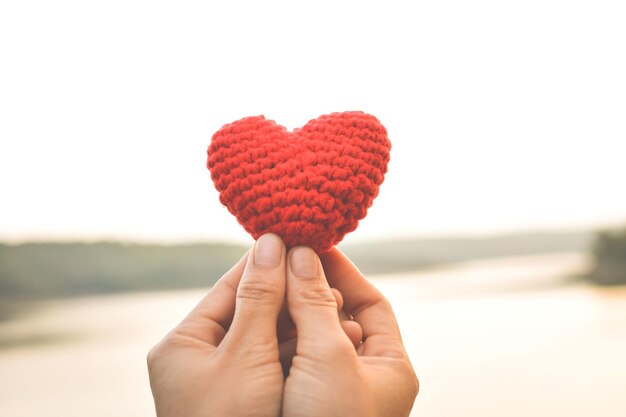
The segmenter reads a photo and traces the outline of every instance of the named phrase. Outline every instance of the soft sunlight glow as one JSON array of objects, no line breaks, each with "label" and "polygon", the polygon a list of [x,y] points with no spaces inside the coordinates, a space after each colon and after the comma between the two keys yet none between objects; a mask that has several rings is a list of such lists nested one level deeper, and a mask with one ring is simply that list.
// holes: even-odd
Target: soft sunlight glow
[{"label": "soft sunlight glow", "polygon": [[295,2],[197,2],[188,5],[126,0],[109,2],[43,1],[3,2],[0,12],[0,239],[123,239],[169,241],[219,239],[242,241],[250,238],[220,204],[204,164],[210,136],[223,124],[248,115],[263,114],[292,129],[331,111],[364,110],[377,116],[388,128],[393,145],[389,174],[379,196],[353,239],[440,233],[485,233],[527,228],[594,227],[626,220],[626,163],[626,26],[623,19],[626,5],[619,1],[497,1],[379,2],[313,2],[307,9]]}]

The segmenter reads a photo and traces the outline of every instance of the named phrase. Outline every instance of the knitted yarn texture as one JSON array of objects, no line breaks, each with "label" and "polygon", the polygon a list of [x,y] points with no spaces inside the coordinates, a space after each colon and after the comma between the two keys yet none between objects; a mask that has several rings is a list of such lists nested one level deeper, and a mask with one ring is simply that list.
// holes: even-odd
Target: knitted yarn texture
[{"label": "knitted yarn texture", "polygon": [[280,236],[288,247],[300,245],[311,246],[317,253],[323,253],[342,240],[346,233],[353,231],[366,214],[378,192],[387,170],[391,145],[385,128],[374,116],[361,112],[344,112],[324,115],[291,132],[264,116],[248,117],[225,125],[213,135],[208,151],[207,165],[221,201],[255,240],[265,233],[273,232]]}]

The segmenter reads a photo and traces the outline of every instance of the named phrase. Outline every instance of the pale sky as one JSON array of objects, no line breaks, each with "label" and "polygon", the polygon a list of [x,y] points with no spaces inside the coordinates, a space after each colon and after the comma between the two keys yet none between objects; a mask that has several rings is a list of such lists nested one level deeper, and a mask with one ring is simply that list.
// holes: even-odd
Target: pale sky
[{"label": "pale sky", "polygon": [[626,221],[626,2],[597,0],[360,2],[163,2],[130,0],[101,2],[24,0],[0,2],[0,241],[36,239],[123,239],[166,242],[214,239],[240,241],[251,239],[220,203],[204,164],[211,135],[224,124],[246,116],[261,114],[294,129],[319,115],[335,111],[362,110],[376,115],[387,128],[393,145],[388,176],[368,216],[347,240],[423,235],[494,233],[518,230],[598,227]]}]

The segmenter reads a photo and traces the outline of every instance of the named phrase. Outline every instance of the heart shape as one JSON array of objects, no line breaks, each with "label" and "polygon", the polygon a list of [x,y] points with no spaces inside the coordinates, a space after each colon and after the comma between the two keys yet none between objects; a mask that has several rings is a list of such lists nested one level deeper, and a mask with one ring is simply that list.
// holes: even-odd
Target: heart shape
[{"label": "heart shape", "polygon": [[374,116],[361,112],[343,112],[324,115],[291,132],[263,116],[245,118],[224,126],[213,135],[208,151],[207,165],[216,188],[220,194],[220,200],[255,239],[266,233],[272,232],[282,237],[287,247],[302,245],[309,246],[319,253],[323,253],[342,240],[345,234],[355,229],[377,195],[387,169],[391,145],[385,128]]}]

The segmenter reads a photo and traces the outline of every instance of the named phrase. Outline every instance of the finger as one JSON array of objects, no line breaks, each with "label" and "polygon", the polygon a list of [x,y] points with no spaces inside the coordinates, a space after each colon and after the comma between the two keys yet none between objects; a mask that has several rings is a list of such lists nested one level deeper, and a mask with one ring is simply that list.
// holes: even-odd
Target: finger
[{"label": "finger", "polygon": [[[288,312],[286,303],[283,303],[279,314],[278,323],[278,336],[280,360],[284,367],[290,364],[292,358],[295,354],[297,332],[295,326]],[[350,320],[350,316],[341,310],[343,303],[343,298],[340,292],[334,288],[330,288],[337,304],[338,313],[339,317],[342,322],[342,329],[344,320]],[[358,345],[362,336],[362,331],[358,323],[352,322],[355,326],[358,326],[358,333],[350,330],[354,327],[350,325],[345,327],[349,330],[345,333],[352,340],[358,338],[358,342],[354,341],[353,343]]]},{"label": "finger", "polygon": [[277,322],[279,313],[285,297],[285,247],[283,241],[276,234],[266,234],[259,238],[252,249],[237,290],[235,312],[231,326],[225,341],[232,342],[239,348],[249,348],[261,344],[277,344]]},{"label": "finger", "polygon": [[390,305],[383,295],[363,276],[355,265],[343,254],[336,247],[321,256],[321,260],[329,282],[333,287],[338,289],[342,294],[344,299],[344,310],[352,315],[355,321],[360,324],[363,332],[364,345],[362,351],[364,355],[385,356],[403,356],[404,352],[399,329],[393,312]]},{"label": "finger", "polygon": [[[297,339],[295,335],[292,337],[279,343],[279,358],[285,375],[287,375],[292,362],[292,360],[296,353]],[[341,326],[344,332],[356,349],[361,344],[363,332],[359,324],[353,321],[345,319],[341,319]]]},{"label": "finger", "polygon": [[355,348],[359,347],[362,341],[363,331],[359,323],[349,320],[344,320],[340,322],[344,331],[352,343]]},{"label": "finger", "polygon": [[343,297],[340,291],[335,288],[331,288],[333,295],[337,304],[337,309],[340,313],[343,307]]},{"label": "finger", "polygon": [[[297,337],[295,325],[288,312],[286,303],[283,303],[279,314],[277,326],[278,338],[279,344],[285,341]],[[351,320],[350,316],[343,311],[341,311],[343,304],[343,298],[341,294],[337,289],[331,288],[337,304],[338,313],[341,320]]]},{"label": "finger", "polygon": [[186,336],[198,339],[215,346],[219,344],[223,338],[231,323],[234,314],[235,306],[236,290],[244,270],[249,254],[248,250],[236,264],[217,281],[208,293],[176,328],[175,331]]},{"label": "finger", "polygon": [[337,309],[337,303],[325,276],[318,257],[313,250],[307,247],[296,247],[289,251],[287,273],[287,303],[290,314],[296,326],[298,335],[297,354],[308,354],[313,356],[324,355],[325,348],[343,344],[349,346],[349,341],[341,327]]}]

